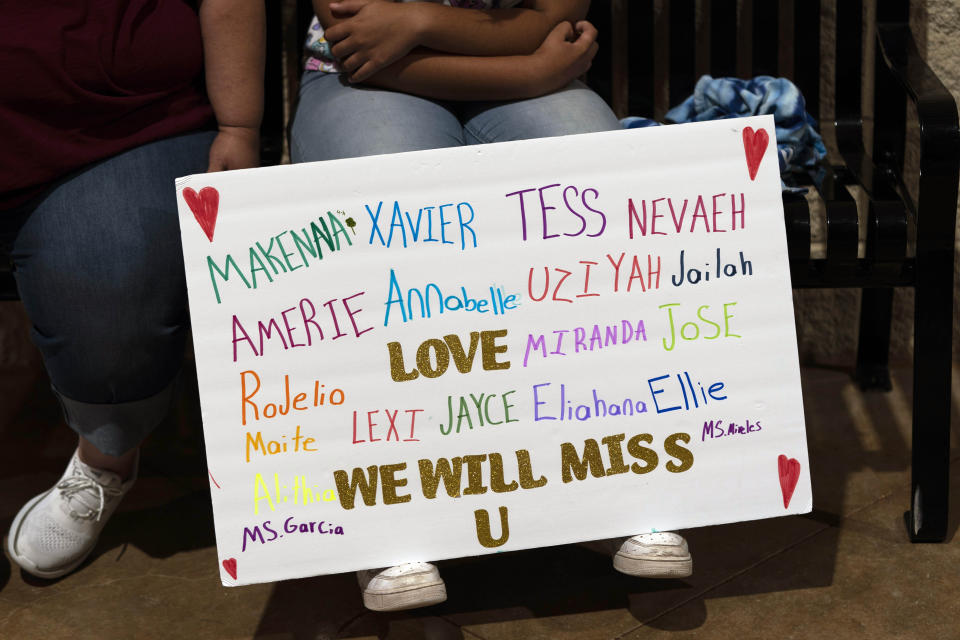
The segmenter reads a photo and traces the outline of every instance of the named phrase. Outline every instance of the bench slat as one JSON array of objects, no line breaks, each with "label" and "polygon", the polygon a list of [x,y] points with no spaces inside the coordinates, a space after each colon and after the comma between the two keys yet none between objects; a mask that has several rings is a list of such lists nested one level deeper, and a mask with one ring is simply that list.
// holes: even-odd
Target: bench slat
[{"label": "bench slat", "polygon": [[836,33],[844,36],[836,38],[835,71],[835,114],[837,143],[841,153],[862,149],[861,91],[862,69],[862,3],[847,1],[836,2]]},{"label": "bench slat", "polygon": [[[628,20],[624,26],[629,29],[629,66],[628,81],[632,88],[627,101],[628,111],[622,115],[638,115],[650,117],[654,114],[654,97],[655,93],[654,78],[655,57],[654,52],[655,40],[653,32],[654,18],[652,2],[635,2],[629,2]],[[621,2],[627,4],[629,0],[614,0],[614,4]],[[614,30],[619,21],[622,25],[622,20],[614,20]],[[626,34],[623,41],[627,42]]]},{"label": "bench slat", "polygon": [[791,193],[785,193],[783,198],[784,213],[789,256],[793,260],[806,260],[810,259],[811,239],[811,232],[810,209],[807,199],[802,195]]},{"label": "bench slat", "polygon": [[677,105],[692,93],[696,82],[695,73],[696,48],[695,43],[695,11],[694,0],[676,0],[669,3],[669,61],[667,62],[669,70],[669,103],[671,107]]},{"label": "bench slat", "polygon": [[847,190],[833,169],[827,168],[823,180],[814,185],[818,193],[824,202],[827,232],[826,260],[830,270],[844,272],[850,271],[857,262],[860,230],[859,219],[856,202]]},{"label": "bench slat", "polygon": [[794,83],[798,86],[806,101],[806,109],[818,123],[821,118],[820,107],[820,0],[794,0],[793,22],[795,30],[794,41]]},{"label": "bench slat", "polygon": [[777,0],[754,0],[752,8],[752,76],[762,75],[778,76],[779,24],[779,8]]},{"label": "bench slat", "polygon": [[736,0],[710,0],[703,3],[705,7],[709,4],[710,38],[710,55],[709,66],[710,74],[714,77],[731,77],[736,75],[737,11],[737,5]]}]

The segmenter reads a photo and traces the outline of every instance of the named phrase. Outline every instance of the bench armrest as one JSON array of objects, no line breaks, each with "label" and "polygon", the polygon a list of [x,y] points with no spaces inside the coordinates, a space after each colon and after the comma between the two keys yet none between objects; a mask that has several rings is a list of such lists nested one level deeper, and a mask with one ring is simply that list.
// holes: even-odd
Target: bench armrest
[{"label": "bench armrest", "polygon": [[[918,233],[922,233],[926,242],[933,241],[937,249],[953,249],[960,164],[960,126],[956,101],[920,55],[908,24],[879,24],[877,30],[878,60],[906,92],[908,98],[915,104],[920,128],[920,187],[917,204],[918,216]],[[919,218],[924,210],[937,209],[945,212]]]}]

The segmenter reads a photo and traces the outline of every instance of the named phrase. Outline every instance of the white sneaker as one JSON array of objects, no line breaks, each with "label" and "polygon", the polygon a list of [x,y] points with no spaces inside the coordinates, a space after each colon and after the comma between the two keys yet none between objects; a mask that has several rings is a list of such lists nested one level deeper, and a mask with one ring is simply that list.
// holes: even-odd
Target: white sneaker
[{"label": "white sneaker", "polygon": [[692,559],[686,540],[678,534],[670,532],[657,532],[637,535],[625,541],[614,557],[613,563],[616,570],[629,575],[653,578],[678,578],[687,577],[692,574]]},{"label": "white sneaker", "polygon": [[374,611],[395,611],[429,606],[447,600],[445,584],[434,564],[418,562],[403,564],[381,570],[377,569],[357,571],[358,580],[363,593],[364,607]]},{"label": "white sneaker", "polygon": [[75,451],[63,476],[54,487],[30,500],[17,514],[11,526],[7,543],[10,558],[28,573],[41,578],[55,578],[65,575],[80,565],[93,549],[103,527],[135,480],[137,471],[136,464],[130,479],[124,482],[113,472],[96,469],[80,461]]}]

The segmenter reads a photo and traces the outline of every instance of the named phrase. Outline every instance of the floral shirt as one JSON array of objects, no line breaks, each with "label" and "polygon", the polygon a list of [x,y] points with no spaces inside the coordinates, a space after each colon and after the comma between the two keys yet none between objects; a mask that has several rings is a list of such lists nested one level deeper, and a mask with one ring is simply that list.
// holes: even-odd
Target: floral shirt
[{"label": "floral shirt", "polygon": [[[332,73],[338,73],[342,71],[338,59],[332,54],[330,45],[324,37],[324,30],[316,17],[314,17],[309,28],[305,45],[306,55],[305,70]],[[464,8],[484,10],[503,8],[512,8],[520,4],[523,0],[419,0],[439,3],[449,6]],[[403,2],[416,0],[393,0]]]}]

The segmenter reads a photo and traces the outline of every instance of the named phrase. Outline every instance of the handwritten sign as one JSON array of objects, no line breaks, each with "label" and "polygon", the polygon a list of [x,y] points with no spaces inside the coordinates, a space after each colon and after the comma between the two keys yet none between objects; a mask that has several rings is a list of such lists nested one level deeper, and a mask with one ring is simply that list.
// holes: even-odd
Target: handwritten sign
[{"label": "handwritten sign", "polygon": [[811,497],[794,325],[772,117],[764,117],[431,151],[184,177],[177,188],[222,583],[236,585],[776,516],[810,511]]}]

